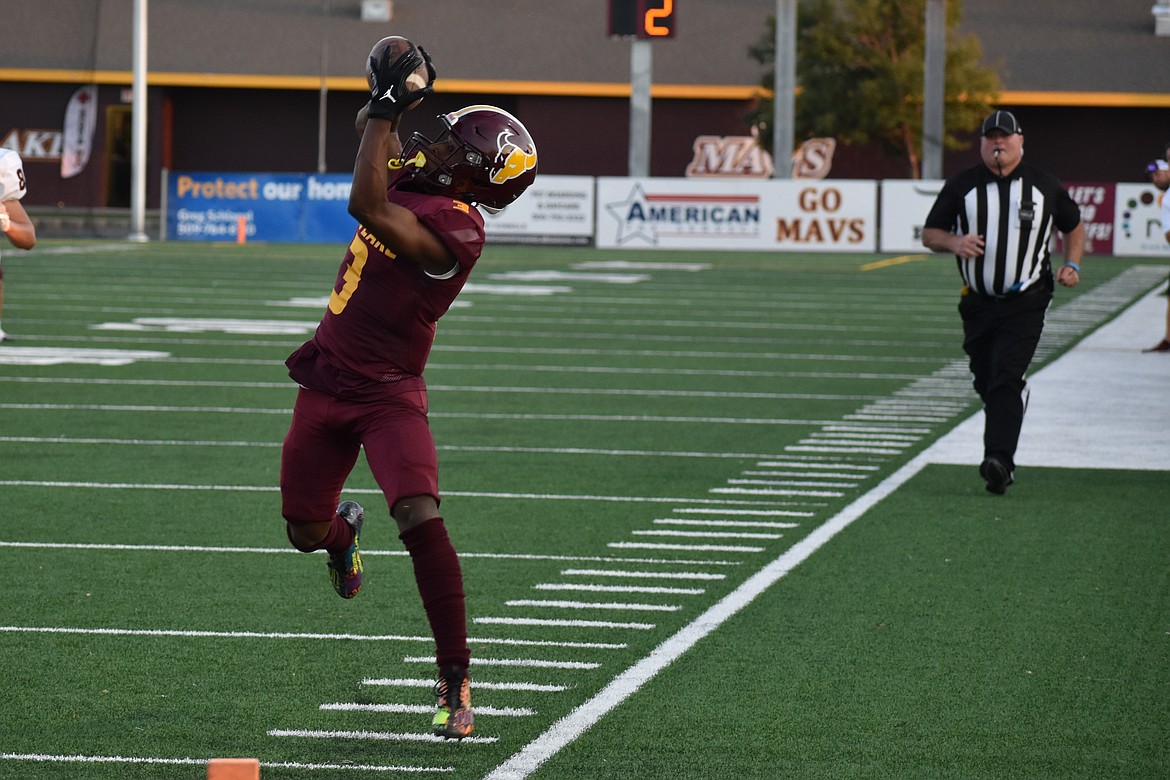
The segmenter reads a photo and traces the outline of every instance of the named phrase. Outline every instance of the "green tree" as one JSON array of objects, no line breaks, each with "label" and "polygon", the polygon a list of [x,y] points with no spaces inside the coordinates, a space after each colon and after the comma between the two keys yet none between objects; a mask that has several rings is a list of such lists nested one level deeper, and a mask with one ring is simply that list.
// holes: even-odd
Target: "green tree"
[{"label": "green tree", "polygon": [[[911,177],[921,178],[921,162],[926,0],[801,0],[798,6],[796,63],[798,91],[795,100],[794,128],[797,138],[828,136],[847,144],[876,143],[889,158],[906,160]],[[945,73],[944,148],[957,150],[966,146],[963,138],[995,104],[1001,85],[997,72],[979,65],[983,53],[977,37],[956,32],[961,16],[961,0],[947,0]],[[771,93],[774,84],[775,18],[770,16],[767,31],[749,51],[750,56],[769,67],[761,85]],[[770,150],[773,100],[762,98],[748,119],[760,129],[760,141]]]}]

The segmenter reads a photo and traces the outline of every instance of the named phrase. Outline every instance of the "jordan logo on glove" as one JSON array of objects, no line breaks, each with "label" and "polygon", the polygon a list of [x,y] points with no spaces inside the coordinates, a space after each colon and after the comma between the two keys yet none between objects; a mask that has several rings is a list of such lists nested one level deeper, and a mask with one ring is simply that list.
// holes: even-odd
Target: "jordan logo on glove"
[{"label": "jordan logo on glove", "polygon": [[366,68],[371,97],[368,117],[394,120],[402,112],[415,106],[425,97],[433,93],[432,83],[435,77],[435,71],[430,58],[425,51],[407,39],[397,36],[390,36],[379,41],[371,51]]},{"label": "jordan logo on glove", "polygon": [[392,102],[397,102],[396,98],[393,95],[393,89],[394,85],[392,83],[381,96],[377,95],[377,87],[375,87],[372,99],[376,100],[380,100],[388,98]]}]

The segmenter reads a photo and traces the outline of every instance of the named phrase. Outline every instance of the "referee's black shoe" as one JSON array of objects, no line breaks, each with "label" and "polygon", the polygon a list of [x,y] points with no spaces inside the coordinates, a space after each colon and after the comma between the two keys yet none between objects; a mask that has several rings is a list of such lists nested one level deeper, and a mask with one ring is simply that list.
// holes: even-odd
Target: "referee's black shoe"
[{"label": "referee's black shoe", "polygon": [[[1145,353],[1149,353],[1170,352],[1170,340],[1164,339],[1157,344],[1150,348],[1142,350]],[[7,339],[0,339],[1,340],[9,340]]]},{"label": "referee's black shoe", "polygon": [[1002,495],[1006,492],[1006,488],[1013,483],[1014,479],[1013,475],[1002,461],[995,457],[988,457],[981,464],[979,470],[980,476],[986,481],[986,491],[998,495]]}]

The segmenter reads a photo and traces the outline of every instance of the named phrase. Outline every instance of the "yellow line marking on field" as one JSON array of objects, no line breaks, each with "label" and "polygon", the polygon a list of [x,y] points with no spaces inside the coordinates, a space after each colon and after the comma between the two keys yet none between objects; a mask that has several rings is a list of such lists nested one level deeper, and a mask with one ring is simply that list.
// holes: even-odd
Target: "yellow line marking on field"
[{"label": "yellow line marking on field", "polygon": [[919,261],[928,259],[932,256],[928,254],[919,254],[917,255],[905,255],[864,264],[860,267],[862,271],[868,271],[906,263]]}]

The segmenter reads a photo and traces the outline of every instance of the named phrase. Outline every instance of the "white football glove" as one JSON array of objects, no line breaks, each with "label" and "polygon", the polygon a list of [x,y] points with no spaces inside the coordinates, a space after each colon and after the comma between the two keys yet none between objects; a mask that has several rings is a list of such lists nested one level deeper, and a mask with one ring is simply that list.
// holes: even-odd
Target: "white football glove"
[{"label": "white football glove", "polygon": [[5,208],[0,203],[0,232],[7,233],[11,226],[11,219]]}]

